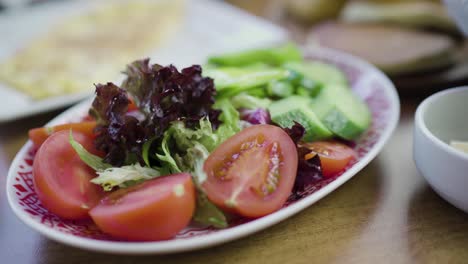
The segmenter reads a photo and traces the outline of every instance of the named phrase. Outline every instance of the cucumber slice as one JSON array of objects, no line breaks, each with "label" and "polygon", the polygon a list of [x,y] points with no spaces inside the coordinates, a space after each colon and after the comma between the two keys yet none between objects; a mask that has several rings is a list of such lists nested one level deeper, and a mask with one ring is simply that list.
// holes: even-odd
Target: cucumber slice
[{"label": "cucumber slice", "polygon": [[222,55],[210,57],[208,60],[209,63],[214,64],[220,66],[232,66],[236,67],[249,65],[254,64],[260,62],[265,63],[271,65],[280,65],[288,61],[302,61],[302,54],[299,48],[295,44],[290,43],[281,46],[265,48],[248,50],[224,54]]},{"label": "cucumber slice", "polygon": [[284,128],[288,127],[289,128],[294,125],[294,121],[300,123],[305,129],[306,133],[303,139],[305,141],[310,141],[330,138],[333,134],[320,120],[311,109],[310,105],[311,101],[309,98],[297,96],[293,96],[277,101],[271,104],[268,109],[272,119],[275,123]]},{"label": "cucumber slice", "polygon": [[356,138],[369,127],[371,120],[371,115],[367,105],[358,98],[348,87],[341,84],[332,84],[324,87],[318,96],[311,101],[311,109],[320,119],[326,127],[339,137],[349,140]]},{"label": "cucumber slice", "polygon": [[334,84],[340,84],[347,85],[347,81],[346,77],[342,72],[342,71],[332,65],[320,62],[291,62],[284,65],[285,68],[291,70],[296,71],[304,75],[305,77],[310,79],[323,85]]},{"label": "cucumber slice", "polygon": [[219,68],[212,68],[204,70],[203,75],[214,79],[215,86],[218,93],[218,97],[229,97],[261,86],[265,86],[272,81],[277,81],[288,78],[291,72],[285,69],[267,67],[269,68],[247,67],[243,68],[229,67],[221,67]]}]

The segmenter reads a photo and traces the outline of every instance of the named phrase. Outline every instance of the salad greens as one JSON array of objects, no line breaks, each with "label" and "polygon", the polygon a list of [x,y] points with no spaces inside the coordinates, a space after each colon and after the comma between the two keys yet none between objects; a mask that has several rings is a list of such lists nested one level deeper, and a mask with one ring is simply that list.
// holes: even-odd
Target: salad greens
[{"label": "salad greens", "polygon": [[[201,67],[196,65],[184,69],[180,72],[172,65],[165,67],[155,64],[149,66],[149,59],[134,62],[128,66],[126,71],[127,77],[122,85],[123,89],[111,83],[96,86],[96,97],[89,112],[97,121],[97,137],[95,142],[97,149],[106,153],[104,161],[115,166],[122,166],[138,162],[144,165],[145,161],[142,155],[143,146],[147,141],[161,138],[164,133],[173,121],[182,120],[189,127],[194,127],[201,118],[208,117],[214,127],[217,127],[219,111],[213,108],[215,92],[213,80],[201,75]],[[141,120],[134,116],[127,114],[129,102],[127,91],[131,96],[143,116]]]},{"label": "salad greens", "polygon": [[[195,129],[187,128],[183,122],[175,120],[164,134],[161,144],[161,152],[155,155],[163,164],[169,168],[171,173],[176,173],[184,171],[195,173],[194,164],[200,159],[205,160],[210,152],[214,150],[218,145],[236,133],[240,131],[239,113],[228,101],[222,102],[222,113],[220,116],[221,124],[215,132],[208,118],[203,118],[199,120],[199,126]],[[198,174],[194,177],[199,180]]]},{"label": "salad greens", "polygon": [[[97,120],[95,147],[106,154],[103,159],[88,152],[70,135],[70,143],[84,162],[97,171],[98,176],[91,181],[100,185],[107,191],[117,188],[123,188],[156,177],[183,172],[191,173],[197,192],[197,204],[193,220],[199,223],[221,228],[227,226],[227,219],[223,212],[210,202],[201,186],[207,177],[203,168],[205,160],[216,147],[245,127],[256,124],[272,124],[271,116],[282,118],[278,124],[295,124],[290,128],[284,127],[296,144],[305,135],[315,135],[306,131],[304,127],[326,127],[314,114],[303,114],[316,105],[340,113],[340,122],[345,119],[346,129],[351,126],[353,133],[365,130],[365,121],[355,122],[357,113],[350,115],[334,105],[333,96],[324,97],[322,90],[331,84],[347,85],[345,76],[332,66],[317,62],[304,62],[299,48],[291,43],[280,47],[252,50],[211,57],[203,71],[200,66],[194,65],[179,71],[173,66],[149,65],[149,59],[139,60],[129,64],[124,73],[128,76],[120,87],[111,83],[96,85],[96,96],[89,114]],[[306,161],[301,159],[294,189],[299,189],[305,184],[322,176],[319,157]],[[287,109],[281,109],[282,113],[272,113],[272,105],[293,98],[301,97],[304,102],[303,108],[289,109],[298,103],[282,103]],[[343,131],[339,128],[332,131],[337,135],[348,135],[347,131]],[[128,111],[132,99],[138,110],[132,112]],[[318,98],[326,98],[326,102],[318,104],[313,102]],[[327,112],[320,115],[329,122],[330,116]],[[327,137],[333,136],[332,132],[328,132]],[[296,120],[298,116],[303,116],[302,120]],[[303,151],[298,145],[299,155]],[[353,98],[347,100],[356,104]]]},{"label": "salad greens", "polygon": [[[297,193],[304,190],[305,186],[306,186],[323,178],[322,168],[321,161],[319,155],[315,155],[312,159],[299,159],[297,173],[293,189],[293,192]],[[294,125],[290,128],[286,128],[285,130],[291,138],[296,145],[298,154],[299,157],[303,157],[311,151],[305,147],[301,146],[300,142],[303,138],[306,132],[304,127],[300,123],[294,122]]]},{"label": "salad greens", "polygon": [[164,175],[164,174],[157,170],[153,168],[142,166],[138,163],[131,165],[127,165],[120,167],[114,167],[108,168],[102,171],[97,171],[98,176],[90,181],[93,183],[98,184],[102,186],[105,191],[109,191],[117,186],[121,188],[128,187],[141,182],[147,180]]},{"label": "salad greens", "polygon": [[204,118],[200,119],[197,129],[187,128],[183,122],[175,120],[165,133],[161,145],[162,153],[157,153],[156,157],[164,163],[162,164],[170,168],[170,173],[189,172],[192,174],[197,191],[197,209],[195,213],[194,220],[200,223],[217,227],[226,227],[227,223],[226,218],[222,212],[208,200],[201,187],[206,178],[203,168],[204,162],[209,155],[217,146],[236,133],[240,131],[240,123],[239,114],[236,109],[232,106],[228,100],[219,100],[215,106],[220,107],[221,113],[220,118],[221,124],[215,132],[208,118]]},{"label": "salad greens", "polygon": [[82,161],[84,162],[90,167],[96,171],[102,171],[107,169],[112,168],[112,165],[103,162],[103,159],[87,151],[81,144],[74,140],[72,133],[72,130],[70,130],[69,141],[71,145],[77,153]]},{"label": "salad greens", "polygon": [[115,187],[125,188],[140,182],[146,180],[168,174],[150,167],[144,167],[137,163],[120,167],[112,167],[112,165],[105,163],[102,158],[89,152],[79,143],[73,138],[72,131],[70,130],[69,142],[79,156],[81,160],[96,171],[98,177],[92,179],[91,182],[101,185],[105,191],[110,191]]},{"label": "salad greens", "polygon": [[[126,187],[144,180],[164,175],[182,172],[191,172],[198,192],[197,205],[194,221],[223,228],[227,223],[223,213],[205,198],[200,185],[206,177],[203,171],[203,163],[214,148],[241,129],[239,114],[229,100],[219,100],[214,104],[215,91],[212,78],[202,77],[200,66],[194,66],[184,69],[180,72],[173,66],[163,67],[159,65],[149,65],[149,59],[131,63],[126,70],[127,78],[122,85],[123,89],[111,83],[96,86],[96,98],[89,113],[98,121],[96,147],[106,153],[104,160],[100,160],[91,154],[83,151],[82,147],[71,138],[71,143],[86,163],[96,169],[98,176],[91,182],[102,185],[105,190],[111,190],[115,187]],[[127,114],[129,102],[127,91],[133,99],[143,117],[138,120],[137,115]]]}]

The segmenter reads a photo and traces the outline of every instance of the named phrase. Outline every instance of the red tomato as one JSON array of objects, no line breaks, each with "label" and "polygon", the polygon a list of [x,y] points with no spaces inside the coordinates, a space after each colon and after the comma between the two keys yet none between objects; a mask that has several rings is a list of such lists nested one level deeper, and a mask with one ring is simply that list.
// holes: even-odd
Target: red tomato
[{"label": "red tomato", "polygon": [[190,175],[186,173],[172,175],[158,178],[144,182],[138,185],[123,189],[117,190],[106,197],[96,206],[90,211],[90,215],[99,228],[103,231],[117,238],[144,241],[170,239],[187,226],[191,219],[195,209],[195,189]]},{"label": "red tomato", "polygon": [[335,175],[343,170],[348,164],[356,155],[355,151],[349,147],[341,143],[334,141],[316,141],[318,142],[302,143],[301,146],[308,148],[311,152],[304,157],[307,160],[318,154],[321,162],[323,174],[325,177],[329,177]]},{"label": "red tomato", "polygon": [[[97,204],[104,194],[101,187],[90,182],[90,180],[96,176],[95,171],[82,162],[78,155],[69,143],[69,130],[64,130],[52,134],[42,145],[39,149],[35,157],[33,167],[33,176],[36,192],[44,207],[53,213],[61,217],[68,219],[79,219],[88,218],[88,211]],[[91,138],[83,133],[76,131],[73,134],[75,140],[82,144],[84,148],[91,152],[96,153]]]},{"label": "red tomato", "polygon": [[296,176],[298,160],[296,146],[289,136],[280,127],[269,125],[256,125],[245,129],[227,140],[214,150],[204,164],[204,169],[207,174],[207,179],[203,182],[202,186],[210,200],[223,209],[234,212],[247,217],[260,217],[273,212],[281,208],[291,193]]},{"label": "red tomato", "polygon": [[72,129],[74,131],[78,131],[84,133],[89,136],[94,137],[93,131],[96,126],[96,121],[85,121],[87,122],[74,123],[70,123],[49,127],[44,127],[36,128],[29,130],[28,134],[30,139],[38,149],[42,144],[49,136],[55,132],[64,130],[68,130]]},{"label": "red tomato", "polygon": [[128,112],[134,111],[139,109],[136,105],[134,101],[134,100],[129,98],[130,103],[128,105]]}]

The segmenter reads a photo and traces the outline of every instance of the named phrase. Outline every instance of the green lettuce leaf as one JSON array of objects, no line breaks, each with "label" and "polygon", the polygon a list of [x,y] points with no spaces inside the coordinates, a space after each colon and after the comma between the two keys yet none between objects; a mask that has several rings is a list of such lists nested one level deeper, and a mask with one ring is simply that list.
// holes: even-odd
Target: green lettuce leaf
[{"label": "green lettuce leaf", "polygon": [[102,186],[105,191],[109,191],[118,186],[124,188],[152,178],[168,174],[168,171],[163,169],[155,169],[148,167],[143,167],[138,163],[131,165],[120,167],[112,167],[112,165],[105,163],[103,159],[89,152],[78,142],[73,138],[72,131],[70,131],[69,142],[80,158],[85,163],[96,171],[97,177],[92,179],[91,182]]},{"label": "green lettuce leaf", "polygon": [[[208,200],[201,186],[207,177],[203,169],[203,164],[210,153],[205,145],[201,143],[203,140],[208,147],[213,148],[218,140],[212,140],[219,137],[214,134],[205,134],[211,130],[211,126],[200,125],[206,129],[194,130],[185,128],[182,122],[172,125],[165,135],[162,143],[163,155],[157,153],[157,157],[167,166],[172,169],[171,173],[175,173],[175,170],[191,172],[196,188],[197,193],[196,210],[194,214],[193,220],[203,225],[213,226],[219,228],[227,227],[227,221],[223,212]],[[202,119],[199,123],[209,123],[209,119]],[[168,151],[171,143],[173,144],[172,153]],[[200,141],[194,141],[195,137]],[[188,148],[181,149],[182,146]],[[187,136],[184,139],[183,135]]]},{"label": "green lettuce leaf", "polygon": [[170,145],[172,136],[171,132],[170,134],[171,129],[170,127],[164,134],[161,146],[162,154],[156,153],[156,156],[162,164],[162,167],[166,168],[170,173],[178,173],[182,172],[182,171],[177,164],[171,152],[172,147],[171,149]]},{"label": "green lettuce leaf", "polygon": [[[237,133],[241,130],[241,125],[239,113],[233,105],[228,99],[219,99],[213,107],[222,111],[221,112],[219,119],[223,122],[218,128],[216,132],[218,136],[218,141],[215,147],[216,147],[230,137]],[[210,149],[210,153],[214,148]]]},{"label": "green lettuce leaf", "polygon": [[195,143],[193,147],[187,150],[187,153],[184,160],[185,165],[192,164],[192,174],[196,188],[197,193],[196,208],[193,218],[193,220],[203,225],[212,226],[218,228],[224,228],[228,226],[226,217],[223,212],[212,203],[208,199],[206,195],[201,186],[202,183],[206,180],[207,176],[203,169],[204,162],[209,155],[210,154],[207,149],[203,145],[199,143]]},{"label": "green lettuce leaf", "polygon": [[202,191],[197,190],[196,210],[193,219],[196,222],[203,225],[212,226],[218,228],[225,228],[228,226],[226,217],[223,212],[212,203],[208,199],[205,193]]},{"label": "green lettuce leaf", "polygon": [[102,171],[112,167],[112,165],[105,163],[102,158],[93,154],[92,154],[85,149],[81,144],[74,139],[72,134],[72,130],[70,130],[69,138],[69,142],[73,148],[79,156],[81,160],[96,171]]},{"label": "green lettuce leaf", "polygon": [[128,187],[141,182],[147,180],[164,175],[159,171],[155,169],[148,167],[144,167],[137,163],[136,164],[119,167],[108,168],[102,171],[97,171],[98,177],[92,179],[91,182],[97,184],[101,185],[105,191],[109,191],[118,186],[122,188]]}]

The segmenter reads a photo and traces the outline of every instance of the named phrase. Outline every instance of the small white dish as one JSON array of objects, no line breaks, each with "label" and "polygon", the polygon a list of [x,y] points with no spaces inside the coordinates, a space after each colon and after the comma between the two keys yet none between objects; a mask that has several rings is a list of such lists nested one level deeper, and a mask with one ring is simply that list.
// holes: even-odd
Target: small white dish
[{"label": "small white dish", "polygon": [[[20,220],[38,232],[56,241],[76,247],[96,251],[118,254],[163,254],[193,250],[217,245],[252,234],[286,219],[310,206],[336,189],[355,175],[376,157],[390,137],[396,127],[399,117],[399,99],[395,88],[386,76],[372,65],[346,53],[325,48],[316,47],[303,51],[306,59],[317,60],[332,64],[341,69],[346,75],[352,89],[369,107],[373,117],[371,126],[361,137],[354,142],[354,149],[357,153],[356,162],[352,164],[341,174],[307,186],[304,191],[298,192],[291,196],[283,208],[269,215],[256,219],[240,219],[233,222],[225,229],[218,229],[193,226],[189,226],[170,240],[149,242],[130,242],[116,240],[100,232],[92,222],[74,221],[67,221],[47,211],[40,202],[35,191],[32,176],[32,165],[35,153],[30,140],[26,143],[16,156],[10,168],[7,178],[6,188],[9,205]],[[88,100],[69,109],[51,121],[48,125],[53,125],[81,120],[86,114],[92,100]]]},{"label": "small white dish", "polygon": [[425,99],[419,106],[415,115],[414,142],[414,159],[418,169],[432,187],[439,195],[452,204],[463,211],[468,212],[468,154],[465,153],[449,145],[450,141],[455,140],[468,141],[468,85],[439,92]]}]

